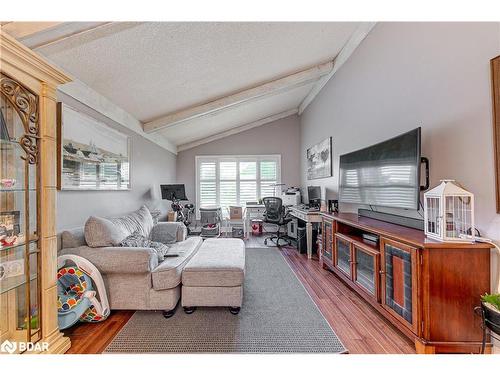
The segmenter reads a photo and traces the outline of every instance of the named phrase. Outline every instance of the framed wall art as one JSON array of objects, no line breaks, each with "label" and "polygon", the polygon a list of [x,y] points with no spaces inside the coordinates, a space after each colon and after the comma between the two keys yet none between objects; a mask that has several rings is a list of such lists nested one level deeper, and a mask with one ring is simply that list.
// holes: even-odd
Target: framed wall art
[{"label": "framed wall art", "polygon": [[93,118],[63,103],[58,103],[57,119],[58,125],[58,190],[129,190],[131,186],[130,181],[130,140],[128,135],[124,134]]},{"label": "framed wall art", "polygon": [[332,137],[328,137],[328,138],[318,143],[307,150],[307,179],[309,180],[323,178],[332,176]]}]

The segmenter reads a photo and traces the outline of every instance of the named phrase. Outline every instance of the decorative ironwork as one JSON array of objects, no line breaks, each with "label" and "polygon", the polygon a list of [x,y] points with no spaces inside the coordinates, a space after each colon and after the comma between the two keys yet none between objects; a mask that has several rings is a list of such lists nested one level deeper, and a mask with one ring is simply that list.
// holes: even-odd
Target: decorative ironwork
[{"label": "decorative ironwork", "polygon": [[31,164],[36,164],[38,159],[38,145],[39,131],[38,98],[36,95],[11,78],[2,74],[0,78],[0,91],[11,104],[20,117],[24,127],[25,133],[20,140],[20,144],[28,156],[22,158]]}]

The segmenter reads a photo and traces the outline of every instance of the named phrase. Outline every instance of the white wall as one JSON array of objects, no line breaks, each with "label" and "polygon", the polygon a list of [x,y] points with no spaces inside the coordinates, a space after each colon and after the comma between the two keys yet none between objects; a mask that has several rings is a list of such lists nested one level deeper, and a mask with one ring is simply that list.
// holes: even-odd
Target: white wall
[{"label": "white wall", "polygon": [[179,152],[177,156],[177,182],[185,184],[187,197],[193,202],[197,201],[195,195],[196,190],[195,185],[196,174],[195,167],[195,156],[200,155],[258,155],[281,154],[281,182],[289,186],[299,186],[301,181],[299,164],[300,166],[299,120],[298,116],[291,116],[259,127],[255,128],[183,151]]},{"label": "white wall", "polygon": [[169,208],[169,201],[152,200],[151,191],[152,186],[156,186],[159,197],[159,183],[174,183],[176,175],[176,156],[170,152],[124,127],[64,94],[58,93],[59,99],[76,109],[88,114],[131,137],[131,191],[59,191],[57,195],[57,231],[83,226],[89,216],[94,215],[108,217],[118,216],[137,209],[143,204],[151,208],[158,208],[165,214]]},{"label": "white wall", "polygon": [[[431,186],[438,184],[441,178],[454,178],[475,194],[477,224],[482,233],[500,240],[500,217],[495,211],[491,102],[489,60],[500,53],[500,28],[498,23],[378,23],[346,63],[325,87],[301,117],[301,152],[302,186],[321,184],[326,189],[327,197],[336,197],[338,189],[339,155],[373,144],[422,125],[422,154],[430,159]],[[333,136],[334,177],[322,180],[306,181],[305,176],[306,161],[305,156],[306,149],[327,136]],[[343,209],[352,210],[358,208],[350,206]]]}]

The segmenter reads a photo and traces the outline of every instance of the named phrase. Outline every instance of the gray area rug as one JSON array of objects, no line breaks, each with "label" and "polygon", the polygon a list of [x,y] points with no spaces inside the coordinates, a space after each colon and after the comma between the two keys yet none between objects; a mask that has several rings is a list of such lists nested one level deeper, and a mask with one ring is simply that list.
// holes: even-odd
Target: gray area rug
[{"label": "gray area rug", "polygon": [[139,311],[135,313],[106,349],[104,353],[342,353],[346,350],[289,266],[279,251],[274,248],[257,249],[257,248],[246,249],[246,270],[243,306],[239,315],[231,315],[227,308],[199,308],[191,315],[186,315],[180,306],[173,318],[165,319],[160,312],[150,311]]}]

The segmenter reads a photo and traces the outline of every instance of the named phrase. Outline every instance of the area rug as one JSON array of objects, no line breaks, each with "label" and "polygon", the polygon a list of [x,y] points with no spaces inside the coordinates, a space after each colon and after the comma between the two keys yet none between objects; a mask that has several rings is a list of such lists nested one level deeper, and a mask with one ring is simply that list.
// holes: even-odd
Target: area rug
[{"label": "area rug", "polygon": [[246,269],[243,306],[239,315],[232,315],[227,308],[199,308],[191,315],[186,315],[180,306],[173,318],[165,319],[160,312],[150,311],[138,311],[131,318],[105,350],[105,353],[341,353],[346,352],[345,348],[295,275],[277,248],[251,248],[246,250]]}]

